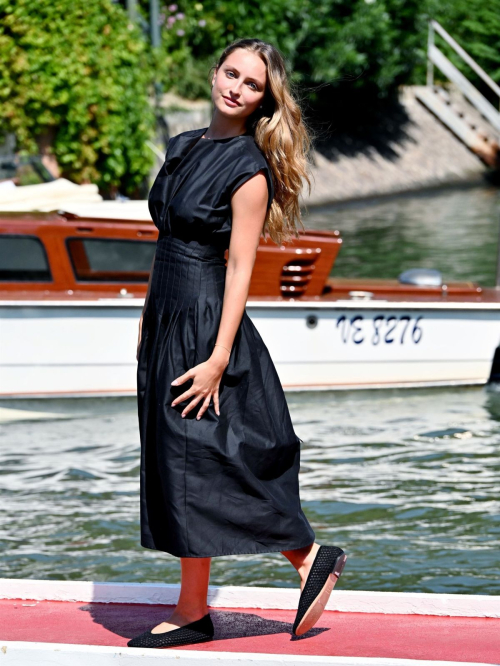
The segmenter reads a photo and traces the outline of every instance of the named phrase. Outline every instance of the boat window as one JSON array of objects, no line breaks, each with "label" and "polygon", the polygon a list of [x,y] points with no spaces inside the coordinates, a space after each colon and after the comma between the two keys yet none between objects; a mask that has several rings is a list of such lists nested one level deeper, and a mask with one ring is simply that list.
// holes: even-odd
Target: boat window
[{"label": "boat window", "polygon": [[117,239],[75,238],[70,238],[66,241],[76,280],[87,282],[148,282],[156,246],[156,242]]},{"label": "boat window", "polygon": [[24,235],[20,236],[5,234],[0,234],[0,282],[52,282],[52,277],[44,246],[38,238]]}]

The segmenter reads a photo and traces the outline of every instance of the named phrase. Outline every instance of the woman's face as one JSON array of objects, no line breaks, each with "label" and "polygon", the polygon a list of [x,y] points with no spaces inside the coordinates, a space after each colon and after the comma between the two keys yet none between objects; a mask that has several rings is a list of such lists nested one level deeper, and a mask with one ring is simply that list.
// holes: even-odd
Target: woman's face
[{"label": "woman's face", "polygon": [[215,73],[213,78],[212,99],[217,109],[221,114],[234,118],[243,118],[249,116],[260,106],[264,99],[266,83],[266,65],[259,56],[244,49],[238,48],[230,54]]}]

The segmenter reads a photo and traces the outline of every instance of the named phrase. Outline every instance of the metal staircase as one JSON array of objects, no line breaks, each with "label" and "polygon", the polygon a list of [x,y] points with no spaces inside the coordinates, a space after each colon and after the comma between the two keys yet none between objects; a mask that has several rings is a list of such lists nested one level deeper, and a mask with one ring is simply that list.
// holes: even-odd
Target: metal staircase
[{"label": "metal staircase", "polygon": [[[434,40],[436,31],[457,53],[488,85],[500,99],[500,88],[457,42],[451,37],[437,21],[431,20],[429,24],[427,82],[425,86],[415,86],[415,96],[462,141],[489,166],[495,168],[500,168],[500,113],[436,46]],[[453,85],[447,90],[442,86],[434,84],[434,66],[438,68]]]}]

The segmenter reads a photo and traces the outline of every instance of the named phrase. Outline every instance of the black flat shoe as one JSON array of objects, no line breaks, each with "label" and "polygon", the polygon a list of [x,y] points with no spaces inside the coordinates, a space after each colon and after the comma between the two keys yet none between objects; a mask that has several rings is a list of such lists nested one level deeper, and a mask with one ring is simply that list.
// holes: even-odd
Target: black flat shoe
[{"label": "black flat shoe", "polygon": [[327,603],[334,586],[341,574],[347,558],[344,552],[341,548],[333,546],[321,546],[317,552],[299,599],[299,604],[293,628],[293,633],[298,636],[305,633],[314,626],[321,616]]},{"label": "black flat shoe", "polygon": [[214,635],[214,627],[209,613],[198,620],[173,630],[159,633],[153,633],[149,630],[131,639],[127,644],[128,647],[160,648],[177,646],[211,640]]}]

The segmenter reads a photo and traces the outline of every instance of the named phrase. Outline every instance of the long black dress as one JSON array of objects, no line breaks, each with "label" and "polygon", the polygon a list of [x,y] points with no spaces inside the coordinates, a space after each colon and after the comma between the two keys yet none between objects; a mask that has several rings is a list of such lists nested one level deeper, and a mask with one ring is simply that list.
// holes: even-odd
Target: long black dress
[{"label": "long black dress", "polygon": [[137,371],[138,412],[141,446],[140,491],[141,545],[180,557],[205,557],[290,550],[310,545],[316,536],[301,508],[298,479],[301,441],[294,431],[282,386],[267,348],[245,310],[219,388],[220,416],[215,411],[212,401],[200,420],[195,420],[203,400],[182,419],[181,413],[193,396],[172,407],[171,402],[192,385],[192,379],[176,387],[171,385],[172,380],[210,357],[216,341],[222,310],[226,271],[224,252],[229,246],[231,230],[231,194],[255,173],[263,170],[268,182],[270,207],[274,194],[272,175],[264,155],[250,134],[216,140],[201,138],[207,127],[182,133],[170,139],[165,161],[149,194],[149,210],[159,231],[149,299],[144,315]]}]

